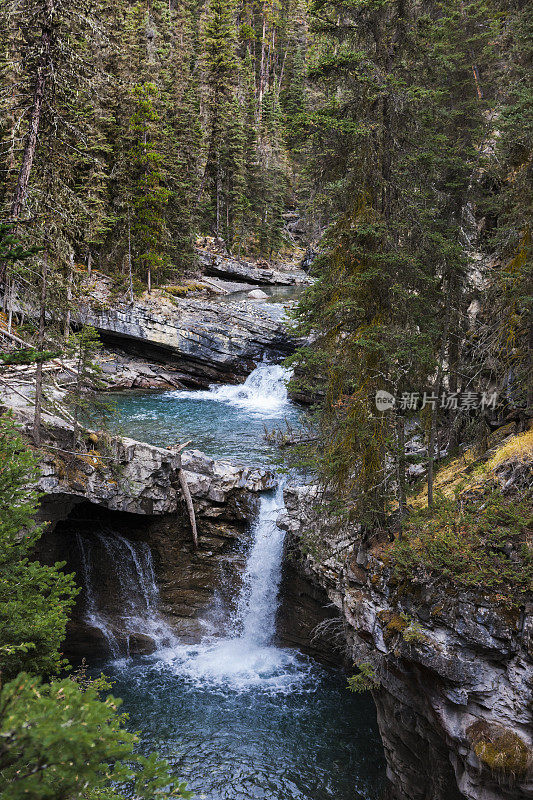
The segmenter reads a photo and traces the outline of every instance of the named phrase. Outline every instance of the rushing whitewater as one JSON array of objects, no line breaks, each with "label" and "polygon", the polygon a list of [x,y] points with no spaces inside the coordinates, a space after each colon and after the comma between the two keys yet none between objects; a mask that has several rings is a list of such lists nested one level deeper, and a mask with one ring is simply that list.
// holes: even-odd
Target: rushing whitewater
[{"label": "rushing whitewater", "polygon": [[226,403],[231,406],[243,409],[252,414],[257,414],[265,416],[276,415],[288,405],[287,382],[291,376],[291,371],[279,365],[272,365],[263,363],[254,369],[243,384],[235,385],[214,385],[207,391],[178,391],[166,393],[168,397],[180,399],[205,400]]},{"label": "rushing whitewater", "polygon": [[293,652],[273,645],[278,604],[278,592],[281,574],[284,533],[275,522],[283,506],[283,488],[281,484],[274,493],[262,496],[258,517],[252,528],[252,540],[248,555],[239,598],[229,634],[222,638],[211,635],[198,645],[178,645],[161,653],[162,660],[178,674],[200,684],[210,683],[234,689],[262,688],[266,690],[288,691],[307,676],[309,666]]}]

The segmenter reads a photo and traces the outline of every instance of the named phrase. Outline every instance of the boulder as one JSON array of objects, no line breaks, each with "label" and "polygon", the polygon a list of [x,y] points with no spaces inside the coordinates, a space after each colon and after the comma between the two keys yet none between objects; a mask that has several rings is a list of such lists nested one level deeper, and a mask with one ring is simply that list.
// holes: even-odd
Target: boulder
[{"label": "boulder", "polygon": [[248,295],[249,298],[255,300],[264,300],[268,299],[268,295],[265,292],[260,289],[256,289],[249,292]]}]

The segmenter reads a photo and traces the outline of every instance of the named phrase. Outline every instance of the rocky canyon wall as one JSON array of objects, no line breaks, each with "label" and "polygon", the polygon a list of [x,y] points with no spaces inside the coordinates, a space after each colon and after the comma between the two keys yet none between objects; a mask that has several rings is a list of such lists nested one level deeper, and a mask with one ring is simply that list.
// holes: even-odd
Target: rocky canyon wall
[{"label": "rocky canyon wall", "polygon": [[[297,568],[301,578],[324,591],[343,617],[345,653],[352,665],[367,664],[374,684],[373,692],[386,756],[391,795],[396,800],[522,800],[533,796],[532,773],[533,608],[529,606],[519,613],[504,614],[495,603],[470,593],[452,591],[442,582],[427,580],[399,584],[377,545],[356,550],[337,541],[337,555],[323,561],[301,552]],[[312,487],[294,487],[285,490],[286,511],[281,520],[295,551],[299,549],[302,534],[316,524],[311,511],[314,499]]]}]

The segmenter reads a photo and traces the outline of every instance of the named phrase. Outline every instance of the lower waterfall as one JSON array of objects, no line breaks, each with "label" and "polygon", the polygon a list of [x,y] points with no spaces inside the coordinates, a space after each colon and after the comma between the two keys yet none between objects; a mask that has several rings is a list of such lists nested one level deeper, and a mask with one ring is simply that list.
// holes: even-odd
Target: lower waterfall
[{"label": "lower waterfall", "polygon": [[101,631],[114,658],[129,654],[129,637],[140,634],[149,637],[159,646],[173,642],[172,633],[159,614],[158,607],[159,595],[155,578],[151,552],[147,543],[142,541],[132,542],[111,529],[100,529],[89,535],[76,533],[83,579],[85,604],[85,618],[88,623]]},{"label": "lower waterfall", "polygon": [[[159,645],[155,653],[129,658],[113,658],[92,668],[96,676],[102,671],[114,682],[113,693],[123,698],[130,730],[142,729],[141,749],[146,753],[156,749],[187,782],[195,797],[210,800],[379,800],[383,788],[384,762],[372,699],[347,692],[345,674],[324,667],[295,650],[277,646],[275,639],[284,534],[275,522],[283,505],[283,485],[261,496],[257,517],[250,528],[240,588],[235,592],[222,573],[220,598],[205,615],[205,635],[200,642],[190,645],[167,636],[160,617],[151,556],[145,545],[100,530],[95,537],[83,536],[85,584],[93,590],[86,595],[86,614],[112,638],[117,623],[154,637]],[[298,411],[288,400],[285,382],[287,371],[276,365],[261,364],[241,386],[219,386],[203,391],[132,394],[119,400],[123,423],[132,437],[163,446],[186,438],[213,457],[229,457],[244,463],[267,463],[274,458],[272,444],[263,440],[264,424],[298,423]],[[106,570],[114,574],[115,606],[105,605],[105,586],[101,586]]]},{"label": "lower waterfall", "polygon": [[207,682],[238,687],[259,686],[265,689],[288,689],[307,675],[307,669],[294,652],[273,645],[278,604],[278,591],[281,573],[284,533],[275,522],[283,506],[283,487],[281,483],[274,492],[262,496],[258,515],[251,531],[251,540],[236,609],[228,633],[221,637],[219,631],[206,635],[201,643],[194,645],[176,644],[160,652],[160,656],[175,672],[201,683]]}]

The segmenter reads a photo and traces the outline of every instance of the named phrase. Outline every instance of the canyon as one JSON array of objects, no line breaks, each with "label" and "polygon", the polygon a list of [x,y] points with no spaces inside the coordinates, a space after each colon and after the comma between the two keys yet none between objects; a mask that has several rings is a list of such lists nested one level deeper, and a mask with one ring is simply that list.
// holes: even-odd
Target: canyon
[{"label": "canyon", "polygon": [[[168,416],[174,436],[165,447],[119,434],[96,434],[85,454],[67,455],[70,426],[50,413],[41,453],[41,520],[49,523],[37,553],[44,562],[66,561],[66,569],[82,577],[84,585],[69,627],[64,651],[71,657],[143,657],[173,647],[171,663],[199,679],[230,681],[250,681],[262,673],[283,681],[303,680],[304,663],[283,654],[299,650],[322,663],[354,673],[358,664],[370,665],[374,678],[371,686],[386,763],[387,791],[393,800],[515,800],[533,796],[530,776],[533,618],[531,604],[512,618],[501,614],[492,600],[467,593],[454,594],[422,576],[399,586],[378,545],[339,539],[314,513],[317,489],[293,476],[284,489],[273,465],[209,456],[196,446],[179,450],[190,430],[190,421],[172,415],[189,402],[200,417],[195,432],[212,423],[203,414],[214,403],[230,416],[234,409],[246,419],[280,420],[289,407],[281,369],[272,365],[296,346],[278,309],[246,299],[235,302],[181,299],[170,304],[153,298],[110,310],[97,303],[84,317],[98,328],[107,346],[102,359],[107,388],[168,389],[162,397],[174,404],[155,408],[158,395],[123,394],[122,413],[131,431]],[[516,771],[487,767],[475,753],[480,734],[507,739],[517,755]],[[305,531],[317,527],[335,555],[322,560],[304,549]],[[257,567],[251,561],[267,513],[271,532],[280,531],[277,551],[259,550]],[[32,422],[13,382],[4,399],[29,435]],[[183,470],[195,508],[199,545],[196,549],[179,477]],[[259,591],[253,626],[268,630],[262,640],[247,632],[246,614],[252,614],[250,591]],[[261,590],[259,581],[264,570],[274,575]],[[276,489],[274,506],[265,500]],[[214,449],[224,454],[223,438]]]}]

